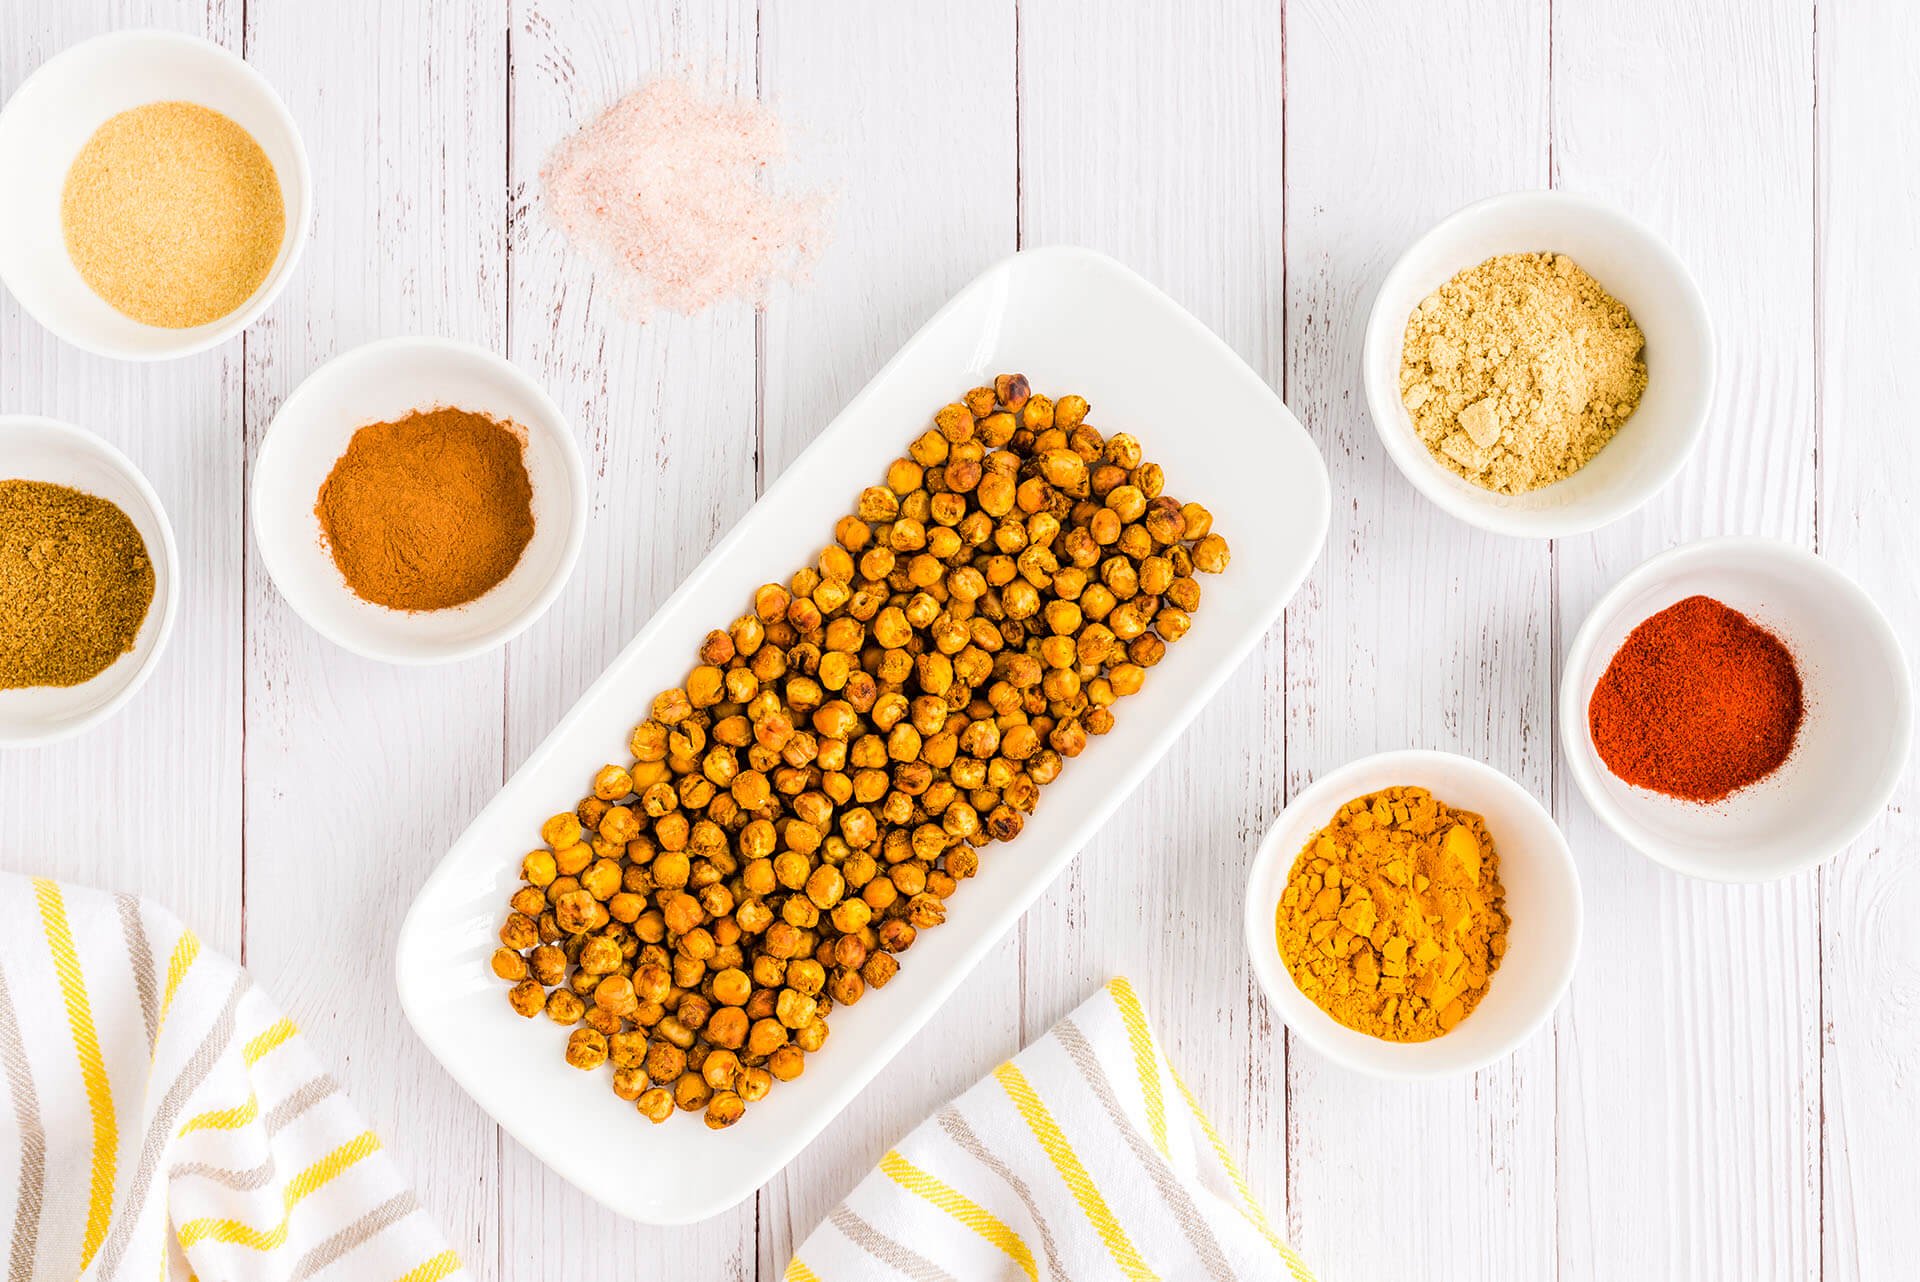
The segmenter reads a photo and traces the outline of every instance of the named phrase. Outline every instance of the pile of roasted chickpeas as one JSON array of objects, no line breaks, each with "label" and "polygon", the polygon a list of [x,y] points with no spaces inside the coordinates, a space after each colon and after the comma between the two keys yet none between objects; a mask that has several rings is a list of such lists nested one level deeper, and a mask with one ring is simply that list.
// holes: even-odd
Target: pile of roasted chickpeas
[{"label": "pile of roasted chickpeas", "polygon": [[1163,472],[1126,433],[1107,438],[1088,424],[1084,398],[1039,396],[1015,373],[946,407],[842,520],[814,565],[755,592],[752,612],[707,637],[683,686],[660,693],[630,739],[631,763],[603,767],[578,805],[542,825],[543,846],[526,855],[492,964],[517,1012],[573,1026],[565,1058],[584,1071],[611,1061],[613,1091],[657,1123],[678,1109],[704,1112],[708,1127],[726,1128],[826,1042],[829,1012],[889,983],[920,931],[941,923],[958,884],[978,871],[981,846],[1014,838],[1063,764],[1114,725],[1114,707],[1188,630],[1201,594],[1194,573],[1223,571],[1230,555],[1206,508],[1163,495]]}]

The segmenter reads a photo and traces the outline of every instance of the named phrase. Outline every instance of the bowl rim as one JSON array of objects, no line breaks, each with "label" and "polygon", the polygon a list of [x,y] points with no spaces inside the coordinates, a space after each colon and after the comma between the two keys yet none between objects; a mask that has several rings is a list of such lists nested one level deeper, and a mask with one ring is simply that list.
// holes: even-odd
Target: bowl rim
[{"label": "bowl rim", "polygon": [[[42,328],[75,348],[110,359],[147,363],[177,359],[213,349],[247,328],[274,303],[296,271],[309,240],[313,218],[313,179],[308,152],[294,116],[270,81],[243,58],[213,40],[188,33],[154,28],[130,28],[104,33],[75,43],[46,59],[21,82],[0,109],[0,122],[34,85],[114,46],[147,42],[208,51],[257,91],[290,138],[295,165],[292,175],[280,174],[289,243],[286,256],[251,299],[233,312],[205,326],[171,332],[195,337],[152,348],[127,348],[50,317],[15,289],[13,281],[0,272],[0,283]],[[169,333],[164,327],[147,326],[159,334]]]},{"label": "bowl rim", "polygon": [[[1627,572],[1597,600],[1575,634],[1562,661],[1558,703],[1562,756],[1582,798],[1610,830],[1641,855],[1681,875],[1724,884],[1759,884],[1781,880],[1823,863],[1853,844],[1886,809],[1911,757],[1914,728],[1913,677],[1897,632],[1872,596],[1850,576],[1820,556],[1796,544],[1766,537],[1733,535],[1697,539],[1656,553]],[[1779,869],[1749,875],[1689,858],[1643,833],[1605,793],[1592,748],[1586,740],[1585,685],[1579,674],[1587,670],[1603,626],[1619,613],[1623,604],[1676,563],[1717,559],[1726,554],[1756,554],[1792,566],[1796,571],[1821,577],[1855,605],[1875,639],[1897,657],[1900,680],[1889,693],[1900,749],[1889,759],[1876,790],[1877,800],[1838,828],[1832,843],[1816,843]]]},{"label": "bowl rim", "polygon": [[70,446],[76,451],[102,459],[125,479],[149,509],[160,532],[160,549],[148,549],[155,568],[157,593],[164,587],[165,599],[151,651],[113,696],[91,709],[39,732],[17,733],[0,728],[0,749],[42,746],[77,736],[107,720],[130,702],[152,676],[170,640],[179,611],[181,577],[177,541],[170,516],[150,481],[124,452],[98,435],[67,421],[35,414],[0,414],[0,440],[13,433],[29,433]]},{"label": "bowl rim", "polygon": [[[552,606],[572,577],[583,548],[587,523],[588,485],[585,464],[568,418],[542,386],[513,362],[480,345],[437,336],[401,335],[372,340],[333,355],[307,374],[281,404],[270,421],[252,461],[253,479],[248,489],[249,523],[263,565],[278,594],[311,629],[336,645],[362,657],[398,666],[421,667],[462,661],[495,650],[524,632]],[[565,484],[571,500],[565,543],[556,570],[523,610],[465,643],[435,644],[425,651],[392,650],[347,631],[323,624],[309,614],[300,598],[282,585],[286,568],[261,532],[261,515],[269,501],[261,492],[264,462],[277,445],[291,437],[288,414],[304,402],[322,376],[336,377],[354,365],[393,352],[410,350],[477,359],[493,368],[537,404],[546,425],[524,424],[530,432],[550,427],[564,461]]]},{"label": "bowl rim", "polygon": [[[1345,1068],[1384,1080],[1438,1080],[1468,1075],[1506,1058],[1546,1026],[1564,999],[1579,960],[1584,935],[1584,894],[1571,848],[1550,810],[1507,773],[1481,760],[1446,750],[1407,748],[1377,752],[1350,760],[1320,776],[1289,800],[1264,833],[1249,868],[1244,898],[1243,927],[1250,968],[1274,1015],[1319,1055]],[[1272,904],[1253,892],[1272,864],[1285,859],[1289,866],[1298,851],[1281,852],[1275,840],[1296,810],[1330,810],[1351,797],[1342,793],[1354,776],[1381,767],[1425,766],[1438,763],[1464,770],[1533,812],[1552,836],[1542,851],[1571,894],[1571,921],[1562,935],[1568,946],[1546,999],[1505,1038],[1480,1057],[1461,1064],[1412,1063],[1393,1066],[1363,1054],[1352,1053],[1326,1033],[1341,1025],[1301,994],[1301,1007],[1313,1015],[1297,1023],[1275,991],[1277,984],[1291,981],[1273,941]],[[1444,1038],[1424,1043],[1383,1043],[1399,1047],[1444,1045]]]},{"label": "bowl rim", "polygon": [[[1558,538],[1589,532],[1615,522],[1646,504],[1668,486],[1691,459],[1704,436],[1718,377],[1718,349],[1710,312],[1696,279],[1666,240],[1641,221],[1610,204],[1592,197],[1549,188],[1516,190],[1483,198],[1455,210],[1408,243],[1383,277],[1370,306],[1362,343],[1361,378],[1370,420],[1390,459],[1415,489],[1449,515],[1491,533],[1520,538]],[[1704,338],[1698,410],[1688,417],[1681,446],[1648,482],[1629,489],[1577,516],[1568,508],[1513,509],[1493,503],[1494,495],[1460,493],[1444,483],[1456,479],[1391,418],[1399,403],[1372,374],[1388,344],[1400,343],[1405,317],[1388,315],[1383,303],[1411,274],[1413,257],[1435,240],[1464,226],[1528,204],[1555,205],[1576,210],[1622,236],[1638,240],[1648,256],[1680,288],[1687,324]]]}]

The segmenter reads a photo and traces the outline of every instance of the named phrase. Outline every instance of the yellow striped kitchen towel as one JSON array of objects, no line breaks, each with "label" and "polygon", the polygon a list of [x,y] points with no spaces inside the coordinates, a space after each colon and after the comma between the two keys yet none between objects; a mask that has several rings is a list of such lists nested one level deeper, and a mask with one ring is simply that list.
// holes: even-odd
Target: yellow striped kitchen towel
[{"label": "yellow striped kitchen towel", "polygon": [[1313,1281],[1310,1272],[1270,1223],[1217,1132],[1163,1053],[1132,984],[1117,977],[1025,1050],[906,1136],[807,1239],[785,1272],[785,1282],[1105,1282],[1109,1279],[1224,1282]]},{"label": "yellow striped kitchen towel", "polygon": [[0,1111],[0,1201],[12,1207],[4,1282],[130,1279],[427,1282],[468,1276],[351,1103],[308,1051],[300,1034],[234,963],[202,949],[196,936],[163,910],[127,896],[0,874],[0,1066],[10,1107]]}]

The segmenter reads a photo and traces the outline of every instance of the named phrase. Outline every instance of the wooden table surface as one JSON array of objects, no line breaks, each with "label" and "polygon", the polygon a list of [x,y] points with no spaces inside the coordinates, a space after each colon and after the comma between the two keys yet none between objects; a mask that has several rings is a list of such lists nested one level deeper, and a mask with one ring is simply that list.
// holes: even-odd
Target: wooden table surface
[{"label": "wooden table surface", "polygon": [[[153,683],[114,721],[72,743],[0,756],[0,863],[154,896],[243,961],[309,1032],[483,1278],[775,1279],[794,1245],[897,1136],[1119,972],[1137,979],[1181,1067],[1296,1244],[1327,1280],[1910,1277],[1920,1250],[1920,794],[1910,773],[1888,814],[1833,863],[1771,886],[1723,887],[1666,874],[1605,831],[1559,768],[1554,694],[1563,647],[1600,592],[1650,553],[1705,534],[1768,534],[1811,547],[1864,583],[1910,640],[1920,627],[1914,351],[1920,332],[1920,81],[1911,64],[1920,18],[1903,0],[1472,0],[1280,0],[1120,5],[1071,0],[378,3],[287,0],[11,0],[0,9],[0,93],[72,41],[120,26],[185,28],[243,53],[285,96],[310,148],[318,201],[311,245],[287,291],[244,337],[195,358],[148,366],[88,357],[0,301],[0,407],[79,422],[130,453],[174,514],[185,578],[178,628]],[[1280,390],[1327,457],[1336,501],[1326,553],[1290,611],[1129,804],[869,1092],[753,1201],[696,1227],[661,1231],[621,1221],[539,1166],[460,1093],[403,1024],[392,986],[393,935],[410,897],[452,839],[662,599],[911,331],[975,272],[1018,247],[1065,241],[1107,250],[1173,294]],[[1637,514],[1591,536],[1532,543],[1480,535],[1421,500],[1387,461],[1364,411],[1357,370],[1364,313],[1382,273],[1413,235],[1477,196],[1544,185],[1604,197],[1654,226],[1694,269],[1716,321],[1722,369],[1707,439],[1678,481]],[[1353,756],[1413,744],[1485,758],[1551,803],[1576,852],[1587,900],[1585,955],[1551,1028],[1487,1071],[1439,1085],[1379,1084],[1290,1043],[1251,981],[1237,922],[1255,842],[1291,792]],[[248,462],[277,406],[318,364],[367,339],[418,332],[481,342],[532,371],[571,416],[591,464],[587,551],[560,604],[502,654],[426,671],[365,663],[318,638],[276,596],[248,534]],[[548,148],[648,73],[681,63],[774,104],[796,131],[802,171],[838,188],[837,234],[812,282],[767,307],[631,323],[540,214],[538,171]]]}]

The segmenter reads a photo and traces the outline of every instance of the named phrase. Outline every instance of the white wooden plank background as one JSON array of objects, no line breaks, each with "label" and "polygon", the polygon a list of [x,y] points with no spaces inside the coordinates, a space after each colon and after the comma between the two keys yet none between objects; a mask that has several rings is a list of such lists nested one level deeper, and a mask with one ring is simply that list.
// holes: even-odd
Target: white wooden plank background
[{"label": "white wooden plank background", "polygon": [[[179,628],[155,682],[109,726],[66,746],[0,756],[0,858],[7,868],[132,889],[164,900],[252,968],[316,1039],[483,1277],[766,1279],[890,1140],[1041,1030],[1115,969],[1138,979],[1187,1076],[1324,1278],[1880,1278],[1910,1275],[1919,1252],[1920,796],[1910,777],[1883,821],[1826,868],[1765,888],[1708,887],[1657,870],[1604,831],[1556,768],[1553,696],[1563,642],[1607,585],[1652,551],[1708,533],[1765,533],[1810,545],[1864,582],[1910,639],[1920,632],[1920,558],[1910,531],[1920,449],[1910,425],[1920,324],[1920,92],[1910,67],[1920,14],[1903,1],[1289,0],[1101,5],[1088,0],[950,0],[934,4],[516,0],[421,5],[285,0],[12,0],[0,9],[0,94],[75,39],[129,25],[189,29],[238,50],[275,83],[304,128],[320,197],[312,245],[289,291],[241,341],[174,365],[118,365],[66,348],[0,299],[0,411],[47,412],[94,428],[140,462],[175,515],[186,576]],[[621,1221],[541,1168],[470,1104],[406,1031],[391,993],[391,931],[438,853],[685,573],[914,327],[974,272],[1021,245],[1064,241],[1106,249],[1172,292],[1283,392],[1326,454],[1337,500],[1326,555],[1283,622],[1099,839],[867,1096],[754,1200],[696,1228],[657,1231]],[[1709,440],[1677,483],[1640,513],[1594,535],[1542,545],[1480,536],[1418,501],[1379,449],[1358,393],[1359,330],[1378,279],[1411,235],[1476,196],[1548,184],[1607,197],[1655,226],[1693,266],[1715,312],[1723,369]],[[1586,956],[1553,1027],[1502,1064],[1451,1084],[1389,1087],[1343,1072],[1287,1040],[1253,985],[1238,944],[1239,897],[1251,848],[1289,793],[1354,755],[1411,743],[1480,755],[1551,801],[1576,850],[1588,898]],[[553,613],[504,653],[448,669],[399,671],[356,660],[315,637],[276,597],[246,537],[246,461],[280,401],[317,364],[358,342],[398,333],[443,333],[501,349],[536,375],[568,411],[592,462],[593,509],[582,567]],[[812,280],[769,306],[633,323],[542,218],[537,171],[551,145],[650,71],[682,67],[772,103],[793,126],[801,169],[838,189],[837,237]]]}]

